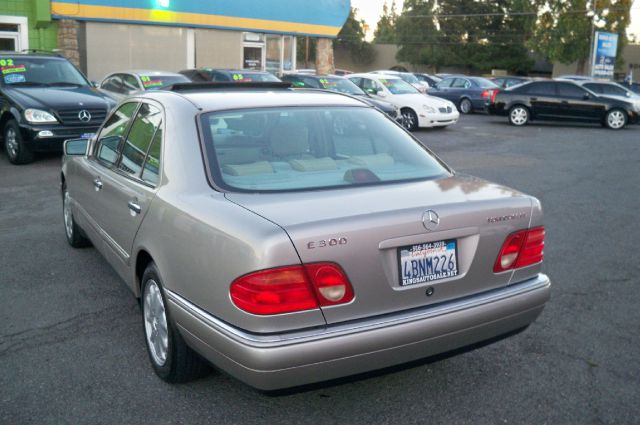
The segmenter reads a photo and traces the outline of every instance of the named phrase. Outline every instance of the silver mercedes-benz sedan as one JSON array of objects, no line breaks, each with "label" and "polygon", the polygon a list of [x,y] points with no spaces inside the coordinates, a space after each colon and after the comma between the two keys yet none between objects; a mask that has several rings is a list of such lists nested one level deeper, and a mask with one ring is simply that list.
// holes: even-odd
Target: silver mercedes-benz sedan
[{"label": "silver mercedes-benz sedan", "polygon": [[93,139],[66,141],[61,177],[65,234],[74,248],[93,243],[140,300],[149,359],[158,376],[171,383],[204,375],[210,364],[259,389],[272,390],[334,379],[416,360],[512,334],[529,326],[541,312],[549,297],[550,281],[541,271],[545,235],[540,201],[513,189],[456,173],[382,112],[352,97],[329,92],[291,90],[281,83],[240,85],[176,85],[173,90],[146,93],[127,99],[114,110]]}]

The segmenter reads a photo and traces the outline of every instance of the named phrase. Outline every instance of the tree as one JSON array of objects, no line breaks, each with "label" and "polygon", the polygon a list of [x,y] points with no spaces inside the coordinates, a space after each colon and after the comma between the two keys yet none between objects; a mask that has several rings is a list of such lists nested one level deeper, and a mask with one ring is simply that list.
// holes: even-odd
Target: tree
[{"label": "tree", "polygon": [[357,19],[357,9],[352,7],[349,16],[341,30],[337,35],[336,46],[345,48],[349,50],[354,62],[361,64],[370,64],[375,58],[375,51],[369,42],[365,42],[365,21]]},{"label": "tree", "polygon": [[403,11],[397,22],[398,34],[398,43],[401,47],[397,59],[416,64],[424,64],[436,67],[447,66],[463,67],[472,72],[484,72],[496,68],[506,69],[512,72],[527,72],[534,63],[529,57],[525,42],[530,32],[531,20],[521,13],[533,13],[527,0],[437,0],[411,0],[406,2]]},{"label": "tree", "polygon": [[533,0],[537,10],[545,10],[537,18],[535,33],[530,43],[531,48],[547,56],[550,61],[569,64],[577,61],[577,72],[581,74],[585,73],[591,50],[592,36],[594,26],[603,31],[618,33],[618,59],[623,46],[627,43],[626,30],[630,22],[630,10],[633,0]]},{"label": "tree", "polygon": [[391,9],[387,6],[386,0],[383,6],[383,11],[382,15],[377,23],[374,33],[374,43],[387,44],[395,43],[396,39],[396,22],[398,18],[395,0],[392,0]]}]

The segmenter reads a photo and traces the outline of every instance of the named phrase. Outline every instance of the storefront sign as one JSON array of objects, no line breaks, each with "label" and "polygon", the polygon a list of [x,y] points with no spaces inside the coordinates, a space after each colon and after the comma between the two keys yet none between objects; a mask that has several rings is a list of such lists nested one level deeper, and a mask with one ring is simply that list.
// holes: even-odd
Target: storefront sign
[{"label": "storefront sign", "polygon": [[296,0],[272,0],[266,1],[244,0],[219,0],[213,1],[191,0],[125,0],[64,0],[51,2],[51,14],[54,19],[64,19],[135,23],[192,27],[229,29],[265,33],[277,33],[306,35],[326,37],[335,37],[348,17],[350,8],[350,0],[326,0],[300,3]]},{"label": "storefront sign", "polygon": [[618,34],[602,32],[596,32],[594,40],[592,70],[591,75],[595,78],[612,79],[614,75],[617,49]]}]

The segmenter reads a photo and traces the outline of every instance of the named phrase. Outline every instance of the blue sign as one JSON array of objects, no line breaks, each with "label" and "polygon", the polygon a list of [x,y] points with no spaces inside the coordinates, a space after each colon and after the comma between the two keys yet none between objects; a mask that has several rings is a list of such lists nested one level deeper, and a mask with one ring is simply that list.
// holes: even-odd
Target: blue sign
[{"label": "blue sign", "polygon": [[597,78],[612,79],[614,75],[617,49],[618,33],[595,32],[593,60],[591,70],[592,77]]}]

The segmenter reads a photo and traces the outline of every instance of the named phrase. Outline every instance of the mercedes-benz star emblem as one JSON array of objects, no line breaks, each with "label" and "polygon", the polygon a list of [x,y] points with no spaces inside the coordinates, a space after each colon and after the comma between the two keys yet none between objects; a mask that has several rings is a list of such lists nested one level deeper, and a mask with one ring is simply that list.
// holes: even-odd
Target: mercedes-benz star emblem
[{"label": "mercedes-benz star emblem", "polygon": [[89,111],[82,109],[78,114],[78,119],[83,122],[89,122],[91,119],[91,115],[89,112]]},{"label": "mercedes-benz star emblem", "polygon": [[431,231],[435,230],[438,226],[440,222],[440,219],[438,215],[435,211],[431,210],[428,210],[424,212],[422,219],[423,224],[426,229]]}]

